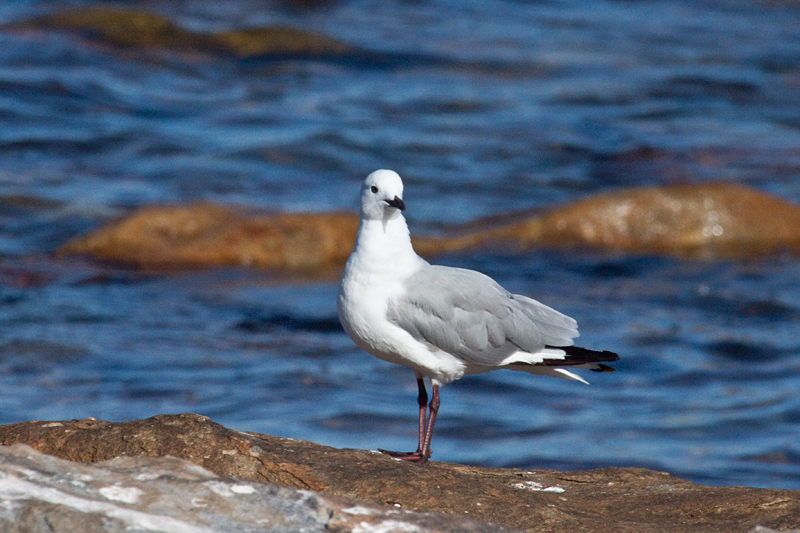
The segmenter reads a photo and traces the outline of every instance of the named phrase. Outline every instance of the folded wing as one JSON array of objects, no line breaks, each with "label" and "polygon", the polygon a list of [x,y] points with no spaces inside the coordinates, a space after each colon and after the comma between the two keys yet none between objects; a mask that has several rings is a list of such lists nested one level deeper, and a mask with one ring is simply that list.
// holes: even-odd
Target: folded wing
[{"label": "folded wing", "polygon": [[416,339],[438,349],[455,355],[472,364],[494,366],[516,363],[537,364],[549,359],[564,360],[565,352],[556,347],[573,345],[572,339],[578,336],[577,323],[571,318],[528,297],[511,294],[490,278],[476,271],[442,266],[426,266],[406,281],[404,295],[389,302],[387,318],[393,323],[408,332]]}]

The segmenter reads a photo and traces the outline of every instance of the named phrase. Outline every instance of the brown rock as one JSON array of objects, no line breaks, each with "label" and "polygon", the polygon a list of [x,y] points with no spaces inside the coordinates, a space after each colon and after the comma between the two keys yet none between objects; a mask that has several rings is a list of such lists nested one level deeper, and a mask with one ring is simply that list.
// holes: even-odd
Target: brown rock
[{"label": "brown rock", "polygon": [[92,7],[83,9],[67,10],[8,25],[8,29],[25,30],[67,30],[79,33],[88,38],[121,48],[160,48],[182,53],[191,52],[220,52],[232,54],[240,58],[286,55],[316,57],[337,56],[348,53],[355,53],[356,49],[340,41],[312,32],[279,26],[209,34],[189,31],[182,28],[160,15],[141,11],[114,9],[106,7]]},{"label": "brown rock", "polygon": [[625,189],[555,208],[540,217],[529,217],[521,221],[486,230],[474,231],[441,243],[424,243],[433,249],[438,245],[449,251],[475,247],[498,241],[509,241],[525,249],[541,246],[558,247],[591,247],[638,254],[649,253],[699,258],[729,257],[740,258],[800,249],[800,207],[756,190],[728,183]]},{"label": "brown rock", "polygon": [[289,531],[308,533],[354,533],[365,530],[428,531],[434,533],[502,532],[508,529],[486,523],[361,504],[344,498],[233,478],[220,477],[190,462],[178,458],[122,457],[90,464],[79,464],[39,453],[27,445],[0,446],[0,531],[7,533],[75,533],[124,533],[132,531],[249,533],[283,533]]},{"label": "brown rock", "polygon": [[80,32],[88,37],[101,40],[114,46],[125,47],[196,48],[200,43],[193,32],[184,30],[160,15],[144,12],[111,9],[104,7],[97,7],[84,9],[66,10],[28,20],[17,22],[7,27],[14,29],[67,30]]},{"label": "brown rock", "polygon": [[92,419],[63,422],[29,422],[0,426],[0,444],[28,443],[40,452],[75,461],[96,462],[123,456],[163,457],[168,455],[189,460],[220,476],[234,476],[245,480],[274,482],[291,487],[316,490],[377,505],[470,518],[533,531],[611,531],[644,533],[748,531],[758,525],[779,530],[792,528],[800,524],[800,491],[728,487],[716,488],[700,486],[662,473],[636,468],[612,468],[574,472],[486,468],[431,462],[422,467],[392,459],[376,452],[330,448],[309,442],[229,430],[200,415],[161,415],[145,420],[117,423],[103,422]]},{"label": "brown rock", "polygon": [[208,37],[208,46],[213,49],[217,49],[228,52],[241,58],[280,55],[299,55],[311,57],[339,56],[354,52],[354,48],[341,41],[335,40],[326,36],[303,30],[286,27],[270,27],[213,34]]},{"label": "brown rock", "polygon": [[723,256],[746,257],[800,247],[800,207],[756,190],[728,183],[711,183],[700,185],[678,185],[669,187],[633,189],[589,199],[551,213],[542,220],[542,241],[548,244],[587,244],[638,253],[659,253],[697,257]]},{"label": "brown rock", "polygon": [[89,254],[101,260],[130,264],[149,269],[189,268],[203,266],[249,266],[272,269],[313,270],[343,264],[352,250],[358,223],[358,216],[348,213],[300,214],[282,214],[247,217],[237,210],[207,203],[178,207],[146,207],[138,210],[125,219],[110,224],[87,236],[72,240],[58,250],[59,254]]},{"label": "brown rock", "polygon": [[[651,253],[697,258],[741,258],[789,251],[800,252],[800,207],[753,189],[724,183],[628,189],[555,208],[539,217],[515,214],[504,216],[505,223],[486,229],[489,221],[473,223],[468,228],[454,229],[451,236],[440,238],[414,237],[414,246],[421,255],[426,256],[508,242],[524,250],[541,246],[556,247],[592,247],[636,254]],[[89,254],[99,259],[130,264],[145,268],[182,268],[206,266],[243,265],[269,269],[313,270],[341,268],[352,249],[358,225],[358,216],[346,212],[246,216],[234,208],[204,203],[179,207],[146,207],[87,236],[75,239],[58,250],[65,254]]]}]

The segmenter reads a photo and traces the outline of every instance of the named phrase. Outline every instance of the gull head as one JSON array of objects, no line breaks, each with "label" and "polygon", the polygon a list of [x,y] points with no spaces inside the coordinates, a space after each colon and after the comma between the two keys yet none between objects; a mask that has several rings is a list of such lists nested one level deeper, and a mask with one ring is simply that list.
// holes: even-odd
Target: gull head
[{"label": "gull head", "polygon": [[380,169],[373,172],[366,177],[361,189],[361,218],[383,220],[399,216],[400,211],[405,210],[405,205],[402,200],[403,190],[403,184],[399,175],[391,170]]}]

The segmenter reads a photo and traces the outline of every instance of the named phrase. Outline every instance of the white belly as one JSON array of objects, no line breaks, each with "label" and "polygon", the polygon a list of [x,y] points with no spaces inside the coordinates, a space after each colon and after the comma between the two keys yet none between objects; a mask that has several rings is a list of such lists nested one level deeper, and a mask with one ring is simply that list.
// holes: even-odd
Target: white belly
[{"label": "white belly", "polygon": [[337,308],[340,320],[346,332],[358,346],[372,355],[385,361],[412,368],[419,375],[425,375],[441,383],[448,383],[463,376],[467,368],[464,362],[454,356],[415,339],[407,332],[387,320],[387,308],[389,299],[397,295],[401,290],[400,284],[385,283],[379,284],[371,284],[362,279],[355,282],[345,274],[337,300]]}]

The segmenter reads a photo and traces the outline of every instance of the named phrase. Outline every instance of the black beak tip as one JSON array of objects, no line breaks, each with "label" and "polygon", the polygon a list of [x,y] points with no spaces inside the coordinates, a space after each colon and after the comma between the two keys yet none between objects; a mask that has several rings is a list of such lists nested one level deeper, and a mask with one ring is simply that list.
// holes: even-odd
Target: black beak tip
[{"label": "black beak tip", "polygon": [[394,199],[390,200],[386,200],[387,204],[392,207],[394,207],[404,212],[406,208],[404,202],[399,197],[395,196]]}]

